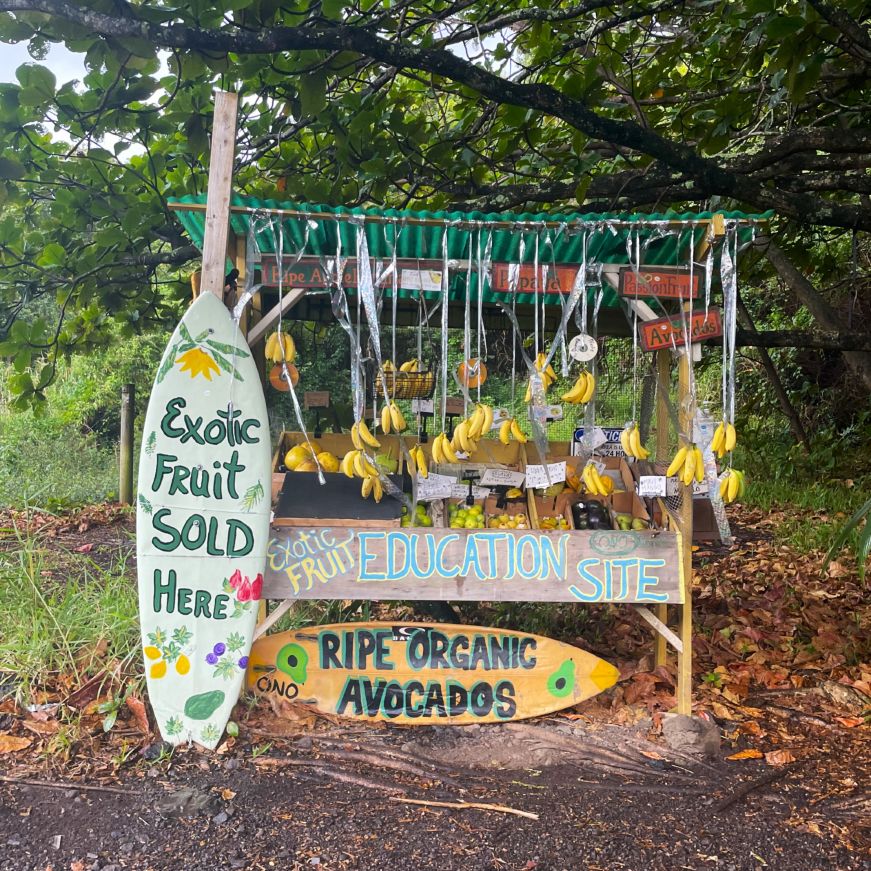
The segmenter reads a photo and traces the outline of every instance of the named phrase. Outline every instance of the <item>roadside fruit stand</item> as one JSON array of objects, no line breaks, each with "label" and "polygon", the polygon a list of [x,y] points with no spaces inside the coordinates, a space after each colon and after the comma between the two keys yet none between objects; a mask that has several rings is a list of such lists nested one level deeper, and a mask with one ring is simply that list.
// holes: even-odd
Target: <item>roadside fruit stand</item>
[{"label": "roadside fruit stand", "polygon": [[[250,520],[251,566],[236,577],[231,553],[245,535],[226,540],[222,555],[187,553],[218,571],[228,610],[262,599],[277,603],[249,626],[238,621],[236,671],[246,671],[248,688],[345,716],[408,723],[507,721],[575,704],[616,682],[614,666],[577,648],[521,632],[437,624],[344,624],[268,634],[293,603],[305,599],[618,603],[635,609],[656,631],[656,661],[664,662],[668,643],[678,652],[678,711],[691,713],[691,558],[693,486],[704,486],[717,513],[740,492],[744,477],[730,465],[734,445],[734,342],[738,252],[762,217],[736,213],[664,215],[438,213],[317,206],[231,197],[229,176],[214,171],[225,156],[213,149],[208,198],[184,197],[171,203],[194,242],[203,248],[203,269],[187,319],[205,310],[204,295],[224,303],[234,335],[209,349],[207,324],[192,343],[212,364],[189,350],[186,389],[201,372],[207,421],[223,406],[259,436],[258,457],[272,456],[268,480],[239,478],[252,492],[237,495],[241,520]],[[321,426],[319,412],[336,400],[321,385],[305,383],[292,333],[293,320],[339,324],[348,338],[350,418],[331,433]],[[639,368],[655,354],[657,404],[654,424],[642,426],[633,391],[631,420],[603,419],[596,400],[610,373],[601,368],[601,340],[610,334],[632,339],[633,389]],[[699,415],[693,365],[705,339],[723,359],[722,401],[714,424]],[[161,483],[171,479],[170,462],[144,453],[140,480],[140,547],[153,536]],[[228,653],[224,633],[195,682],[173,674],[175,685],[215,703],[215,667]],[[268,440],[256,393],[273,390],[296,426]],[[154,614],[154,573],[141,574],[144,628]],[[155,412],[161,439],[176,432],[162,396]],[[404,329],[416,337],[416,350],[399,360],[397,336]],[[184,719],[180,738],[215,746]],[[195,629],[205,638],[218,622],[214,607]],[[171,342],[165,366],[174,368],[184,336]],[[223,467],[243,466],[240,442]],[[237,279],[226,281],[228,249]],[[232,700],[231,684],[224,678],[222,702]]]}]

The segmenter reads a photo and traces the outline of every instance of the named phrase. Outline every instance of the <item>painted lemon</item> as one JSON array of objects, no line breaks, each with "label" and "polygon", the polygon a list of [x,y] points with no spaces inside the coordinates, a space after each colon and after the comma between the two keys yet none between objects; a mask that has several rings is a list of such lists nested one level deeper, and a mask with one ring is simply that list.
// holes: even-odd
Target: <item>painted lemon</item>
[{"label": "painted lemon", "polygon": [[166,675],[167,669],[167,663],[163,660],[156,662],[151,666],[150,673],[151,678],[157,679],[162,678]]},{"label": "painted lemon", "polygon": [[159,648],[155,646],[146,646],[144,649],[145,656],[149,659],[154,660],[159,659],[161,655]]},{"label": "painted lemon", "polygon": [[175,662],[175,667],[178,674],[183,675],[187,674],[190,670],[190,662],[187,656],[182,653]]}]

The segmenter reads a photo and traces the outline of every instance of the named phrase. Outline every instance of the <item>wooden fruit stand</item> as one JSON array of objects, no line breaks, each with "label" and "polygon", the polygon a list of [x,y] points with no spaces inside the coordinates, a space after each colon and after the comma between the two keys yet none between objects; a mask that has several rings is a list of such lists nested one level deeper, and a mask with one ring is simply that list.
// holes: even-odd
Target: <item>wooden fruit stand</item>
[{"label": "wooden fruit stand", "polygon": [[[357,308],[346,327],[356,359],[363,309],[370,342],[378,343],[373,315],[380,310],[383,323],[414,326],[427,305],[438,311],[437,329],[464,328],[467,365],[474,366],[470,333],[499,327],[546,337],[545,320],[554,344],[571,339],[583,308],[583,328],[599,335],[638,336],[638,323],[672,320],[678,328],[656,325],[646,332],[661,344],[655,353],[659,380],[653,458],[667,464],[675,432],[692,433],[697,411],[692,364],[707,330],[713,264],[723,250],[731,259],[761,216],[708,213],[674,216],[440,214],[319,207],[254,201],[231,195],[236,96],[220,93],[217,100],[207,200],[186,197],[172,203],[204,257],[198,292],[217,294],[236,314],[258,361],[263,361],[263,342],[286,318],[325,322]],[[403,405],[412,424],[406,434],[377,434],[378,450],[400,459],[396,472],[380,469],[377,476],[385,497],[379,503],[359,498],[360,483],[335,470],[285,471],[284,458],[293,447],[311,444],[338,460],[355,451],[358,433],[324,433],[316,439],[303,428],[281,434],[273,460],[274,515],[263,587],[263,598],[280,602],[269,614],[263,608],[257,634],[264,635],[296,600],[315,599],[615,603],[634,608],[656,633],[656,661],[665,661],[667,643],[678,653],[678,712],[692,712],[691,486],[680,482],[677,493],[659,501],[664,522],[656,527],[637,492],[632,460],[601,454],[591,438],[577,443],[548,438],[535,376],[531,367],[530,421],[517,420],[523,435],[503,443],[494,427],[455,463],[446,463],[432,432],[421,434],[421,406]],[[354,401],[374,431],[378,412],[363,405],[406,398],[396,390],[399,378],[378,356],[376,381],[355,388]],[[449,402],[466,391],[437,352],[429,361],[436,395],[430,406],[435,433],[443,428]],[[592,495],[565,487],[559,494],[548,484],[581,478],[591,460],[615,492]],[[596,427],[593,398],[586,407],[565,405],[591,433]],[[696,323],[693,301],[701,285],[706,293],[701,321]],[[678,369],[676,402],[668,402],[672,368]],[[475,405],[468,386],[462,411],[467,415]],[[443,496],[427,497],[435,488],[432,477],[446,487]],[[237,281],[227,284],[228,259],[238,272]],[[480,507],[464,506],[464,487]],[[301,420],[296,388],[287,391]],[[524,480],[518,489],[497,483]],[[299,384],[299,392],[320,388]],[[414,473],[416,462],[429,474]]]}]

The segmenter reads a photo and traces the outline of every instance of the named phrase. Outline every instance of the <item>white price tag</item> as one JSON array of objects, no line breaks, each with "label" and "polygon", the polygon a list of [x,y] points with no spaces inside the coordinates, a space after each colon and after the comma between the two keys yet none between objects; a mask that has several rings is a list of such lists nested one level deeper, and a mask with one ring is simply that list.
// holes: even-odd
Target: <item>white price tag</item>
[{"label": "white price tag", "polygon": [[547,465],[547,473],[544,465],[528,465],[526,469],[526,488],[544,489],[553,484],[566,481],[566,461],[561,462],[553,463]]},{"label": "white price tag", "polygon": [[581,333],[571,339],[569,343],[568,350],[569,355],[575,360],[581,362],[586,362],[592,360],[596,355],[598,351],[598,347],[596,339],[589,335]]},{"label": "white price tag", "polygon": [[415,269],[400,269],[399,286],[407,290],[421,290],[434,292],[441,290],[442,275],[441,271],[426,269],[417,270]]},{"label": "white price tag", "polygon": [[[467,497],[469,493],[469,485],[453,483],[449,496],[453,499],[463,499]],[[472,497],[477,500],[482,500],[490,495],[490,489],[484,487],[472,486]]]},{"label": "white price tag", "polygon": [[640,476],[638,490],[639,496],[646,497],[666,497],[667,493],[667,479],[663,476]]},{"label": "white price tag", "polygon": [[499,486],[518,487],[522,486],[526,477],[524,473],[508,469],[493,468],[489,468],[483,471],[480,481],[481,485],[490,487]]},{"label": "white price tag", "polygon": [[452,488],[456,483],[456,479],[450,476],[430,472],[426,480],[418,474],[417,479],[417,493],[418,501],[431,501],[439,499],[448,498],[451,494]]},{"label": "white price tag", "polygon": [[424,413],[433,414],[434,412],[434,400],[430,399],[413,399],[411,402],[411,411],[416,414]]}]

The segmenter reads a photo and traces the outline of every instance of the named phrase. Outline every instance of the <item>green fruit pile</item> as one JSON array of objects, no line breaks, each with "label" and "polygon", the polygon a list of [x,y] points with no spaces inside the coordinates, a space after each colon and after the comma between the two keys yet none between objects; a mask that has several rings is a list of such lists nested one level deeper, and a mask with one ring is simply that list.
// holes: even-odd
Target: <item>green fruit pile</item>
[{"label": "green fruit pile", "polygon": [[485,519],[482,505],[477,504],[467,507],[454,503],[449,506],[449,522],[450,528],[461,529],[480,529],[485,527]]},{"label": "green fruit pile", "polygon": [[639,531],[647,529],[647,524],[640,518],[634,518],[628,514],[617,514],[616,519],[619,529],[623,531],[631,531],[629,530]]},{"label": "green fruit pile", "polygon": [[411,516],[406,506],[402,506],[400,527],[432,527],[433,523],[432,518],[428,515],[426,507],[423,503],[417,503],[414,516]]}]

